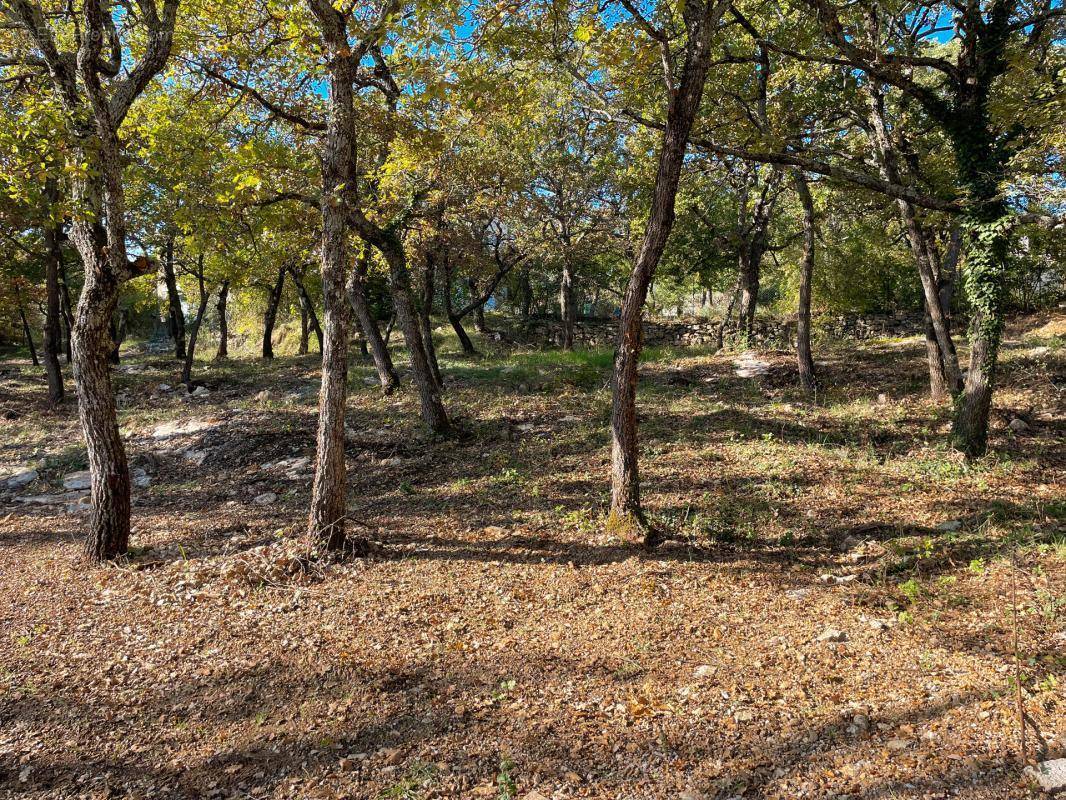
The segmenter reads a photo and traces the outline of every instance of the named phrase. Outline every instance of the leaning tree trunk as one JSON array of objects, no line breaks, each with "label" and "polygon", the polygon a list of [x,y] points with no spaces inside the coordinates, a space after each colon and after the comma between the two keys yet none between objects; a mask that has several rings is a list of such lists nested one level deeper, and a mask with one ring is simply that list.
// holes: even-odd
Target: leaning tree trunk
[{"label": "leaning tree trunk", "polygon": [[368,256],[364,256],[357,263],[349,279],[347,288],[349,299],[365,342],[369,348],[378,376],[382,392],[387,395],[392,393],[401,383],[393,363],[386,343],[371,312],[366,298],[364,281]]},{"label": "leaning tree trunk", "polygon": [[562,328],[560,345],[565,350],[572,350],[574,346],[574,337],[577,314],[576,302],[575,279],[574,272],[570,263],[566,262],[563,267],[560,283],[559,295],[560,309],[560,320]]},{"label": "leaning tree trunk", "polygon": [[396,319],[404,335],[410,358],[414,381],[419,394],[422,420],[434,433],[446,435],[451,433],[453,429],[442,402],[439,389],[427,359],[425,346],[410,293],[409,274],[401,242],[391,238],[385,244],[383,252],[389,267],[391,289]]},{"label": "leaning tree trunk", "polygon": [[465,355],[472,356],[477,354],[477,350],[462,324],[461,319],[454,309],[452,292],[451,269],[446,264],[445,271],[444,302],[446,315],[457,336]]},{"label": "leaning tree trunk", "polygon": [[[923,294],[926,342],[931,398],[940,402],[961,389],[961,379],[957,355],[951,335],[947,313],[942,304],[936,259],[928,234],[919,221],[914,206],[906,200],[898,199],[897,204],[911,250],[918,268]],[[886,121],[883,86],[872,80],[866,87],[869,110],[869,119],[874,147],[882,176],[891,182],[902,183],[896,148],[892,141]]]},{"label": "leaning tree trunk", "polygon": [[37,353],[31,331],[25,312],[20,292],[16,286],[17,304],[25,338],[30,353],[33,366],[40,366],[40,362]]},{"label": "leaning tree trunk", "polygon": [[273,330],[276,323],[278,309],[280,304],[283,290],[286,268],[283,267],[279,269],[276,281],[268,296],[268,301],[264,316],[262,347],[262,358],[268,360],[274,358],[272,343]]},{"label": "leaning tree trunk", "polygon": [[186,323],[178,290],[174,265],[174,235],[169,235],[166,240],[165,251],[163,262],[164,277],[168,298],[168,318],[169,328],[175,351],[175,359],[184,361],[186,353]]},{"label": "leaning tree trunk", "polygon": [[648,289],[662,255],[675,219],[676,196],[689,136],[701,99],[709,65],[711,35],[726,7],[722,2],[711,7],[690,2],[685,9],[686,24],[690,28],[685,62],[678,89],[670,96],[649,216],[640,248],[636,256],[622,304],[619,339],[614,361],[611,426],[612,432],[612,488],[609,527],[625,536],[632,535],[634,527],[645,531],[645,544],[655,545],[660,537],[649,525],[641,506],[638,466],[638,433],[636,403],[639,358],[642,347],[642,312]]},{"label": "leaning tree trunk", "polygon": [[192,373],[197,339],[209,304],[210,291],[206,290],[202,274],[203,270],[203,258],[202,254],[199,258],[199,273],[198,278],[200,299],[196,315],[192,326],[189,332],[186,354],[183,364],[182,382],[186,385],[187,390],[192,391]]},{"label": "leaning tree trunk", "polygon": [[[48,223],[44,229],[46,304],[46,310],[43,343],[42,349],[48,387],[49,402],[53,406],[61,404],[64,399],[64,385],[59,356],[61,347],[61,307],[59,278],[62,257],[61,242],[62,233],[59,225]],[[46,189],[51,207],[58,203],[58,192],[55,180],[49,180]]]},{"label": "leaning tree trunk", "polygon": [[803,250],[800,267],[799,294],[797,321],[797,357],[798,375],[801,387],[805,391],[811,393],[816,391],[817,385],[811,343],[811,303],[812,281],[815,258],[815,212],[813,200],[807,181],[803,173],[797,170],[793,174],[793,180],[803,208]]},{"label": "leaning tree trunk", "polygon": [[221,283],[218,297],[216,301],[216,309],[218,317],[219,333],[219,339],[218,348],[214,358],[217,362],[228,358],[228,332],[227,309],[230,283],[228,279]]}]

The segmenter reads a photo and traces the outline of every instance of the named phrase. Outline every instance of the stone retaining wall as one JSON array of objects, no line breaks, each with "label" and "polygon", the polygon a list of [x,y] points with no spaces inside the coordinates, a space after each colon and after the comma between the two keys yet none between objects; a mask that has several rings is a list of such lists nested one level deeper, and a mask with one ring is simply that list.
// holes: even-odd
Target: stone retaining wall
[{"label": "stone retaining wall", "polygon": [[[815,333],[833,338],[850,338],[860,340],[882,337],[904,337],[919,334],[923,329],[923,317],[918,314],[885,314],[881,315],[821,315],[814,320]],[[717,344],[720,323],[716,321],[680,320],[646,322],[645,329],[645,346],[670,345],[704,346]],[[561,329],[558,320],[550,317],[533,317],[525,321],[516,320],[509,332],[514,340],[536,346],[557,345],[561,340]],[[579,320],[575,328],[575,342],[586,347],[612,346],[617,339],[618,321],[612,319],[589,318]],[[795,340],[796,320],[777,320],[761,318],[756,321],[755,344],[765,346],[791,346]]]}]

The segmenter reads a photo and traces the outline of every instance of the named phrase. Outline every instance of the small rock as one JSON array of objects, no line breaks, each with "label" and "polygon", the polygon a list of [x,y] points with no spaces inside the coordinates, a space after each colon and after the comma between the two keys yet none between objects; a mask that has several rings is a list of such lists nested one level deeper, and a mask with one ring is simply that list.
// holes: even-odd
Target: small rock
[{"label": "small rock", "polygon": [[715,668],[710,665],[698,665],[694,671],[695,677],[702,678],[713,676],[715,672]]},{"label": "small rock", "polygon": [[548,800],[546,796],[534,789],[528,792],[524,795],[521,800]]},{"label": "small rock", "polygon": [[1042,762],[1034,766],[1028,766],[1023,773],[1034,780],[1045,792],[1052,793],[1066,791],[1066,757]]},{"label": "small rock", "polygon": [[63,479],[63,488],[69,490],[82,490],[91,488],[91,480],[89,470],[85,470],[70,474]]},{"label": "small rock", "polygon": [[962,528],[963,524],[961,520],[949,520],[941,523],[936,526],[936,530],[943,532],[954,532],[959,530]]},{"label": "small rock", "polygon": [[210,391],[203,385],[199,386],[191,393],[193,397],[205,397],[210,395]]},{"label": "small rock", "polygon": [[201,466],[208,455],[205,450],[189,449],[182,452],[182,456],[184,460],[193,464],[196,466]]},{"label": "small rock", "polygon": [[130,472],[132,485],[139,488],[145,488],[149,486],[151,482],[151,478],[143,468],[135,468]]},{"label": "small rock", "polygon": [[1013,417],[1007,426],[1014,434],[1023,434],[1029,432],[1031,428],[1030,428],[1029,424],[1019,417]]},{"label": "small rock", "polygon": [[256,505],[269,505],[274,503],[278,500],[276,493],[272,492],[266,492],[256,496],[253,501]]},{"label": "small rock", "polygon": [[885,743],[886,748],[892,752],[901,752],[911,745],[908,740],[898,738],[894,738]]},{"label": "small rock", "polygon": [[848,640],[848,637],[846,633],[836,628],[827,628],[817,637],[816,641],[823,642],[844,642]]},{"label": "small rock", "polygon": [[808,596],[810,592],[810,588],[798,588],[786,592],[786,597],[797,601],[802,600]]},{"label": "small rock", "polygon": [[19,489],[24,487],[36,480],[40,474],[34,469],[25,469],[8,476],[6,483],[7,488],[12,489]]}]

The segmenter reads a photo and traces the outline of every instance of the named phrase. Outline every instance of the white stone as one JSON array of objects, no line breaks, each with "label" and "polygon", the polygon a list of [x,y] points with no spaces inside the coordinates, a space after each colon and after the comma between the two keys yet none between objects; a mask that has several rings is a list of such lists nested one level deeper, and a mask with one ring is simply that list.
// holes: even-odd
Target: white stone
[{"label": "white stone", "polygon": [[154,429],[152,436],[155,439],[166,439],[177,436],[189,435],[213,427],[212,424],[199,420],[188,420],[184,421],[173,421],[161,424]]},{"label": "white stone", "polygon": [[134,487],[144,488],[150,485],[151,481],[150,477],[143,468],[134,468],[131,472],[131,481]]},{"label": "white stone", "polygon": [[954,532],[960,530],[963,524],[961,520],[951,520],[940,523],[936,526],[936,530],[943,532]]},{"label": "white stone", "polygon": [[277,495],[272,492],[265,492],[255,497],[253,502],[258,505],[270,505],[277,501]]},{"label": "white stone", "polygon": [[202,465],[207,456],[207,452],[202,450],[193,449],[189,449],[182,452],[182,456],[186,461],[198,466]]},{"label": "white stone", "polygon": [[210,391],[204,386],[199,386],[192,392],[192,396],[197,397],[205,397],[210,395]]},{"label": "white stone", "polygon": [[831,642],[835,643],[840,642],[844,642],[848,640],[847,634],[841,630],[830,627],[826,629],[815,639],[820,642]]},{"label": "white stone", "polygon": [[752,378],[765,376],[769,372],[770,366],[768,362],[758,359],[753,352],[747,351],[733,362],[735,374],[740,377],[747,378]]},{"label": "white stone", "polygon": [[63,479],[63,487],[68,490],[82,490],[91,488],[91,479],[89,470],[85,470],[70,474]]},{"label": "white stone", "polygon": [[25,469],[8,476],[6,483],[7,488],[12,489],[19,489],[33,482],[39,477],[39,473],[34,469]]},{"label": "white stone", "polygon": [[1031,778],[1045,791],[1049,793],[1060,792],[1066,790],[1066,757],[1042,762],[1035,766],[1026,767],[1024,774]]}]

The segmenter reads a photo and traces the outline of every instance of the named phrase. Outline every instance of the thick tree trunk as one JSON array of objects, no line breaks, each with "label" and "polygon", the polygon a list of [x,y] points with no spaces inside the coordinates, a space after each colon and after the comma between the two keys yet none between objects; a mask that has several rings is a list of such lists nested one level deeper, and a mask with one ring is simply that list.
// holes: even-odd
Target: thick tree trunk
[{"label": "thick tree trunk", "polygon": [[[55,407],[63,402],[65,393],[59,355],[61,347],[61,307],[59,279],[62,257],[61,240],[63,235],[59,225],[50,223],[45,225],[43,234],[45,254],[46,311],[42,350],[48,388],[49,403]],[[58,200],[58,189],[55,180],[49,180],[46,189],[50,206],[54,207]]]},{"label": "thick tree trunk", "polygon": [[174,344],[176,360],[184,361],[186,353],[186,323],[176,280],[174,257],[174,235],[169,235],[166,240],[163,264],[164,277],[168,298],[168,319],[170,335]]},{"label": "thick tree trunk", "polygon": [[[119,281],[114,266],[103,252],[109,238],[101,225],[85,220],[77,220],[72,225],[71,236],[85,266],[85,280],[77,307],[72,336],[74,380],[79,403],[79,416],[87,448],[91,483],[91,510],[85,552],[91,562],[98,563],[115,558],[128,550],[130,527],[131,490],[127,458],[119,432],[109,362],[114,345],[110,329],[118,301]],[[99,207],[90,188],[75,183],[75,200],[89,201],[90,207]]]},{"label": "thick tree trunk", "polygon": [[194,361],[196,344],[198,337],[209,303],[211,292],[206,289],[203,277],[203,256],[200,254],[198,268],[199,304],[193,324],[189,332],[185,358],[183,364],[182,382],[186,385],[187,390],[192,391],[192,369]]},{"label": "thick tree trunk", "polygon": [[228,330],[227,309],[230,283],[228,279],[221,283],[218,297],[216,301],[216,309],[218,317],[219,333],[219,341],[217,351],[215,355],[215,360],[220,361],[228,358]]},{"label": "thick tree trunk", "polygon": [[577,315],[575,282],[575,276],[571,265],[567,261],[563,267],[560,283],[559,295],[560,311],[560,320],[562,329],[560,343],[563,350],[572,350],[574,346],[574,337]]},{"label": "thick tree trunk", "polygon": [[811,393],[816,392],[817,386],[811,343],[811,298],[816,240],[814,203],[804,174],[798,170],[793,172],[793,180],[803,208],[803,251],[800,265],[798,310],[797,315],[797,363],[800,386],[805,391]]},{"label": "thick tree trunk", "polygon": [[678,88],[670,97],[648,220],[641,245],[634,262],[622,305],[619,340],[614,361],[612,414],[612,488],[609,527],[622,535],[631,535],[634,527],[645,530],[645,543],[653,546],[659,537],[649,526],[641,505],[638,466],[638,432],[636,406],[637,372],[642,343],[642,311],[649,285],[660,260],[675,219],[676,196],[689,136],[701,98],[709,64],[711,35],[725,9],[725,4],[706,5],[689,1],[684,12],[689,35],[684,66]]},{"label": "thick tree trunk", "polygon": [[276,322],[277,314],[283,291],[286,268],[282,267],[278,272],[276,281],[269,293],[264,318],[262,346],[262,359],[274,359],[272,343],[273,330]]},{"label": "thick tree trunk", "polygon": [[367,256],[363,256],[357,263],[349,278],[348,287],[348,295],[364,340],[368,345],[375,365],[382,391],[386,395],[391,394],[401,383],[394,366],[385,341],[382,337],[376,321],[371,313],[365,294],[364,281],[367,265]]},{"label": "thick tree trunk", "polygon": [[957,400],[952,436],[955,447],[970,457],[983,456],[987,447],[988,425],[997,368],[998,353],[1002,332],[1007,279],[1007,229],[1008,213],[1001,201],[989,198],[984,206],[967,220],[967,234],[966,267],[972,313],[970,329],[970,361],[963,392]]}]

